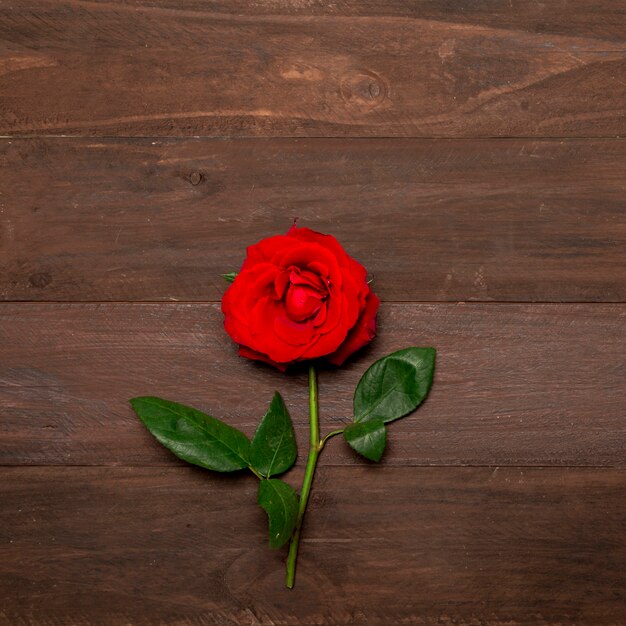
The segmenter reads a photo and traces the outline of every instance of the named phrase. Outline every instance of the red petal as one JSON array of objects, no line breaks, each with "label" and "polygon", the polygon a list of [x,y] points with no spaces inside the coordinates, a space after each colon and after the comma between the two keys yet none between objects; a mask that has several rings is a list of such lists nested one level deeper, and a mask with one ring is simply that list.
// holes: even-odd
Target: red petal
[{"label": "red petal", "polygon": [[362,265],[354,259],[350,257],[349,269],[352,276],[354,280],[357,285],[367,285],[367,272],[364,266]]},{"label": "red petal", "polygon": [[318,358],[335,352],[347,337],[350,327],[344,323],[344,312],[349,308],[346,298],[344,294],[340,294],[333,302],[334,311],[339,310],[340,312],[338,322],[333,326],[327,323],[315,330],[320,334],[317,340],[303,355],[303,358]]},{"label": "red petal", "polygon": [[266,238],[248,247],[246,253],[246,258],[242,266],[241,270],[252,268],[260,263],[267,262],[272,263],[276,255],[289,248],[299,245],[298,242],[285,235],[278,235]]},{"label": "red petal", "polygon": [[316,314],[311,321],[316,328],[324,324],[327,318],[327,306],[325,302],[323,302],[319,310]]},{"label": "red petal", "polygon": [[290,270],[281,270],[277,275],[274,283],[276,295],[279,300],[283,298],[285,294],[287,288],[290,282]]},{"label": "red petal", "polygon": [[282,251],[274,257],[274,262],[281,267],[298,266],[301,270],[311,268],[313,263],[321,263],[328,268],[328,275],[323,277],[330,280],[339,288],[342,282],[342,272],[337,259],[330,251],[316,243],[301,243],[296,241],[297,245]]},{"label": "red petal", "polygon": [[287,234],[288,237],[297,239],[304,242],[313,242],[322,246],[331,252],[342,266],[347,265],[349,261],[349,257],[345,250],[334,236],[321,233],[305,227],[300,228],[293,226]]},{"label": "red petal", "polygon": [[[299,334],[292,328],[291,333],[277,323],[277,318],[286,319],[283,303],[274,300],[270,298],[262,298],[254,307],[251,312],[251,325],[252,341],[248,345],[261,352],[268,355],[273,361],[284,363],[292,362],[298,359],[308,346],[299,342],[307,338]],[[310,342],[310,333],[308,338]]]},{"label": "red petal", "polygon": [[367,298],[366,307],[355,326],[350,332],[345,342],[332,354],[327,356],[327,360],[336,365],[342,365],[347,358],[355,352],[370,342],[376,336],[376,316],[380,302],[377,296],[371,291]]},{"label": "red petal", "polygon": [[292,285],[289,289],[284,300],[286,312],[290,319],[296,322],[302,322],[314,316],[320,310],[322,303],[322,296],[319,292],[308,287],[294,286]]},{"label": "red petal", "polygon": [[292,266],[290,269],[289,280],[293,285],[306,286],[316,290],[324,294],[327,292],[327,282],[316,272],[305,270],[301,270],[296,266]]},{"label": "red petal", "polygon": [[347,327],[352,328],[356,323],[362,311],[365,304],[359,296],[359,290],[352,277],[348,272],[345,273],[343,284],[343,293],[346,299],[347,306],[342,313]]},{"label": "red petal", "polygon": [[314,335],[314,327],[310,322],[298,323],[291,320],[285,315],[275,316],[273,327],[275,335],[280,339],[291,346],[305,346],[313,341]]},{"label": "red petal", "polygon": [[307,265],[310,270],[317,275],[319,275],[321,280],[324,282],[325,289],[328,286],[329,268],[323,263],[319,261],[310,261]]}]

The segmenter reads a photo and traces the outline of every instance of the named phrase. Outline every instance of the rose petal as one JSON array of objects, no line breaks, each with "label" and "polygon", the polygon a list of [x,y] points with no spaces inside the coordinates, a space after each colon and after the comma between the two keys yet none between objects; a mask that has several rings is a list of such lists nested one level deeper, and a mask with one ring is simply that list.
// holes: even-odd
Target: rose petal
[{"label": "rose petal", "polygon": [[322,303],[322,295],[316,290],[306,287],[292,285],[288,290],[284,300],[286,313],[290,319],[296,322],[302,322],[314,316],[320,310]]},{"label": "rose petal", "polygon": [[349,270],[352,277],[357,285],[367,285],[367,272],[364,266],[359,263],[355,259],[349,258]]},{"label": "rose petal", "polygon": [[294,246],[283,250],[275,255],[273,262],[282,267],[293,266],[297,266],[301,269],[306,269],[310,267],[312,262],[319,262],[324,264],[328,269],[328,275],[324,277],[332,281],[336,286],[341,287],[342,279],[342,272],[337,260],[327,249],[315,243],[305,243],[299,242]]},{"label": "rose petal", "polygon": [[286,343],[292,346],[305,346],[311,343],[314,337],[314,328],[311,322],[296,323],[284,315],[274,317],[274,332],[277,337]]},{"label": "rose petal", "polygon": [[344,294],[340,294],[332,304],[341,311],[340,318],[340,322],[333,327],[325,325],[315,330],[319,333],[317,340],[303,353],[302,358],[311,359],[327,355],[336,351],[345,340],[350,330],[348,326],[343,323],[343,312],[349,308],[348,303]]},{"label": "rose petal", "polygon": [[319,276],[324,283],[324,287],[328,289],[329,276],[330,272],[328,267],[323,263],[319,261],[312,261],[307,264],[308,268],[314,273]]},{"label": "rose petal", "polygon": [[279,300],[283,298],[288,287],[290,283],[290,269],[280,271],[276,276],[274,283],[275,291],[276,295]]},{"label": "rose petal", "polygon": [[326,302],[323,302],[319,310],[316,315],[312,318],[311,322],[314,327],[318,327],[324,324],[327,318],[327,310],[328,308]]},{"label": "rose petal", "polygon": [[356,323],[363,308],[362,303],[359,297],[359,290],[352,277],[347,271],[344,276],[343,287],[343,293],[346,299],[347,307],[343,312],[345,325],[349,328],[352,328]]},{"label": "rose petal", "polygon": [[370,342],[376,336],[376,316],[380,302],[378,298],[371,290],[366,301],[366,307],[355,326],[350,332],[347,338],[335,352],[326,357],[328,361],[336,365],[342,365],[346,359],[358,350]]},{"label": "rose petal", "polygon": [[263,298],[252,308],[251,323],[252,342],[247,344],[254,349],[268,355],[273,361],[286,363],[297,360],[306,349],[312,337],[312,325],[308,332],[308,336],[299,333],[294,329],[287,329],[276,321],[280,318],[284,320],[286,316],[283,304],[270,298]]},{"label": "rose petal", "polygon": [[266,238],[248,247],[246,251],[246,258],[242,266],[241,271],[245,269],[252,268],[260,263],[267,262],[272,263],[276,255],[291,247],[299,245],[296,241],[285,235],[279,235]]},{"label": "rose petal", "polygon": [[307,286],[324,294],[327,292],[327,281],[322,278],[319,274],[308,270],[301,270],[296,266],[291,266],[290,268],[289,280],[294,285],[298,285]]},{"label": "rose petal", "polygon": [[350,258],[336,238],[331,235],[321,233],[305,227],[297,227],[293,226],[288,232],[286,236],[306,242],[314,242],[322,246],[331,252],[337,260],[340,265],[348,265]]}]

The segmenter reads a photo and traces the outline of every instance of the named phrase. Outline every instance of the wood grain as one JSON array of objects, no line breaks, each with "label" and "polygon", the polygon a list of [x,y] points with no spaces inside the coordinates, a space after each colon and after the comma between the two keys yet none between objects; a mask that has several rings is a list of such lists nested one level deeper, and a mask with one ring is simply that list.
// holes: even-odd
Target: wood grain
[{"label": "wood grain", "polygon": [[625,583],[626,481],[622,470],[539,468],[321,468],[305,529],[296,589],[288,591],[282,587],[284,550],[271,551],[266,546],[266,519],[255,503],[256,478],[229,478],[184,468],[4,468],[1,473],[0,546],[0,623],[8,626],[74,624],[200,625],[391,624],[527,625],[620,624],[626,622]]},{"label": "wood grain", "polygon": [[623,42],[626,25],[626,13],[623,1],[609,2],[605,0],[568,0],[566,12],[562,3],[524,2],[513,0],[423,0],[419,2],[407,2],[403,0],[342,0],[331,2],[294,2],[287,0],[262,0],[252,3],[245,0],[149,0],[117,0],[117,4],[157,7],[161,9],[181,9],[234,15],[311,16],[333,16],[339,18],[353,18],[355,22],[364,17],[401,17],[472,26],[524,31],[541,34],[562,34],[588,36],[597,39],[612,39]]},{"label": "wood grain", "polygon": [[247,245],[263,237],[285,231],[297,215],[301,223],[336,235],[351,254],[366,265],[382,300],[621,301],[626,301],[626,183],[626,143],[614,140],[354,140],[146,140],[33,139],[0,141],[0,184],[2,205],[0,215],[0,299],[12,300],[219,300],[226,285],[218,275],[239,268]]},{"label": "wood grain", "polygon": [[[626,388],[626,345],[623,339],[626,305],[383,305],[377,341],[346,368],[321,371],[320,383],[323,432],[333,430],[351,416],[351,398],[360,375],[378,356],[411,345],[434,345],[438,350],[436,380],[429,399],[414,416],[392,424],[385,464],[504,465],[624,465],[626,461],[624,399]],[[306,372],[283,375],[269,367],[237,357],[235,347],[224,333],[219,305],[187,304],[5,304],[0,309],[0,394],[1,418],[0,462],[6,464],[177,464],[176,459],[153,440],[132,412],[126,400],[137,395],[157,395],[201,408],[252,435],[275,390],[282,392],[296,425],[301,454],[306,450],[308,428]],[[338,439],[324,452],[327,464],[361,464],[363,462]]]},{"label": "wood grain", "polygon": [[339,10],[308,11],[309,3],[298,3],[304,11],[282,10],[297,3],[253,3],[261,9],[224,9],[224,3],[98,2],[87,0],[29,0],[0,6],[0,90],[5,97],[0,114],[0,133],[13,135],[47,133],[76,135],[187,136],[612,136],[626,132],[626,69],[623,2],[578,0],[567,4],[530,2],[530,10],[502,2],[419,2],[412,8],[377,9],[384,3],[339,3]]}]

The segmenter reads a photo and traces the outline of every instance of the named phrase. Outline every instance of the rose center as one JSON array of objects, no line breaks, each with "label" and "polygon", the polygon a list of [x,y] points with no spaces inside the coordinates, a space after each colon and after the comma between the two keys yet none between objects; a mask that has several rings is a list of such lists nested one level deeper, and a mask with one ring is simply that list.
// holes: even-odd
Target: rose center
[{"label": "rose center", "polygon": [[323,280],[320,276],[309,271],[290,267],[288,283],[284,295],[285,310],[289,318],[295,322],[303,322],[320,314],[325,307],[325,302],[328,296],[328,292]]}]

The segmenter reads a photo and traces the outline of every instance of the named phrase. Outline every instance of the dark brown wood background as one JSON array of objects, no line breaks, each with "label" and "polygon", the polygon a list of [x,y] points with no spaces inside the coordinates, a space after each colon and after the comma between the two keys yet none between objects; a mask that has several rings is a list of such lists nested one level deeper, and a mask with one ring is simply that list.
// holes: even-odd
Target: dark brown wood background
[{"label": "dark brown wood background", "polygon": [[[0,625],[221,625],[625,625],[626,616],[626,139],[626,1],[622,0],[337,0],[17,0],[0,5]],[[301,372],[287,376],[239,358],[221,326],[222,273],[238,269],[248,243],[287,229],[295,216],[303,225],[335,234],[368,269],[382,301],[379,338],[340,372],[320,372],[323,432],[349,416],[352,388],[372,359],[406,345],[435,345],[439,351],[435,386],[417,414],[390,427],[390,444],[381,465],[367,464],[334,439],[324,452],[305,528],[296,590],[282,588],[285,552],[266,548],[266,518],[256,504],[253,476],[219,476],[183,465],[155,443],[132,414],[127,398],[152,392],[206,409],[251,434],[274,389],[284,392],[303,452],[307,439],[306,380]],[[301,478],[302,459],[286,479],[296,487]]]}]

